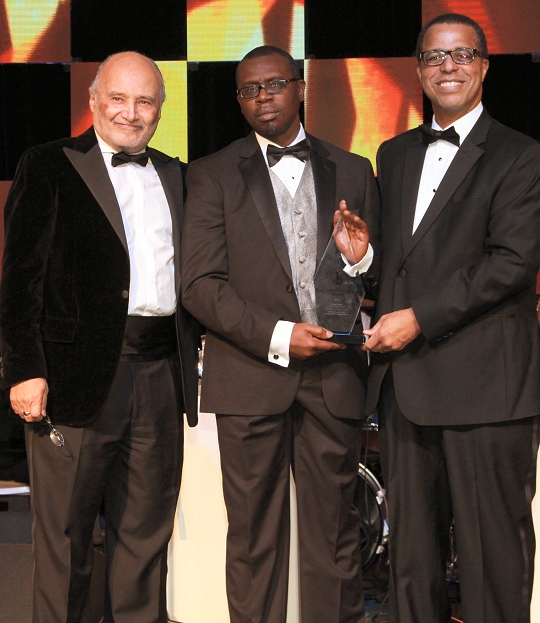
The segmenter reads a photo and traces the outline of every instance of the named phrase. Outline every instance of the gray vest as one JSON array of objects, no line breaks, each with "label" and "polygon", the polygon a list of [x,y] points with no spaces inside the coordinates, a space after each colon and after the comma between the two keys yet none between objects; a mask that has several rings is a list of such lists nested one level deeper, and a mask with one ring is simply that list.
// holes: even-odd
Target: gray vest
[{"label": "gray vest", "polygon": [[318,324],[315,306],[315,295],[313,281],[316,265],[317,241],[317,214],[315,188],[312,171],[311,163],[309,160],[305,165],[302,177],[294,198],[290,194],[285,186],[274,172],[270,168],[270,176],[280,217],[282,227],[287,245],[292,273],[293,283],[299,303],[301,318],[303,322]]}]

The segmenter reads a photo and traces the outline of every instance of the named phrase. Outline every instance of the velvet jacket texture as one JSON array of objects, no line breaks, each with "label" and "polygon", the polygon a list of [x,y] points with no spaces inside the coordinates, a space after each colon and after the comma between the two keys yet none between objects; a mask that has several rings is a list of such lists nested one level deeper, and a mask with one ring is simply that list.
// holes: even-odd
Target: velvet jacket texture
[{"label": "velvet jacket texture", "polygon": [[484,110],[454,158],[417,230],[412,234],[416,201],[426,148],[418,128],[383,143],[378,154],[378,179],[382,196],[381,231],[381,270],[376,318],[392,311],[412,307],[423,332],[401,352],[372,355],[373,368],[369,381],[368,410],[375,408],[383,376],[390,364],[398,404],[402,413],[414,423],[424,425],[459,425],[489,423],[540,415],[540,339],[535,307],[535,282],[540,263],[540,143],[497,122]]},{"label": "velvet jacket texture", "polygon": [[[94,132],[92,128],[77,138],[69,138],[31,148],[22,156],[5,208],[5,245],[0,293],[0,343],[2,358],[1,388],[5,389],[27,379],[42,377],[48,380],[49,392],[47,410],[53,422],[81,426],[95,418],[107,397],[120,356],[127,316],[130,281],[129,255],[120,209]],[[195,426],[197,419],[197,358],[198,324],[179,304],[176,317],[184,403],[189,423]],[[179,250],[181,217],[183,199],[183,175],[181,162],[151,148],[152,161],[161,180],[171,211],[175,249],[177,294],[180,290]]]},{"label": "velvet jacket texture", "polygon": [[[300,323],[298,300],[294,289],[288,252],[267,166],[255,135],[252,133],[214,154],[191,163],[187,175],[188,194],[184,219],[182,249],[183,304],[207,327],[204,368],[201,392],[201,410],[223,414],[248,415],[266,415],[284,413],[294,401],[303,364],[292,358],[288,369],[267,361],[271,338],[278,319]],[[344,198],[350,208],[375,227],[379,198],[370,161],[308,135],[317,204],[317,263],[321,258],[333,230],[333,213]],[[367,357],[356,346],[314,357],[311,361],[312,365],[320,364],[324,399],[330,412],[337,417],[360,419],[363,413],[367,372]]]}]

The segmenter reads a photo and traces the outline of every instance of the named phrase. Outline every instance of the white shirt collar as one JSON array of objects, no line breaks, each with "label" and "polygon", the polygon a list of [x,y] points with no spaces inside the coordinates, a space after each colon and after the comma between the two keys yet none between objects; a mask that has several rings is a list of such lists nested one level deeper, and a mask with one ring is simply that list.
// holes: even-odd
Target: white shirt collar
[{"label": "white shirt collar", "polygon": [[[271,141],[255,132],[255,136],[259,144],[266,162],[267,162],[266,155],[266,151],[269,144],[275,145],[279,147],[284,147],[272,141]],[[300,124],[300,128],[298,133],[295,139],[287,146],[292,146],[305,139],[306,138],[306,134],[302,124]]]},{"label": "white shirt collar", "polygon": [[[460,144],[463,144],[463,142],[478,120],[483,110],[483,106],[481,102],[474,109],[457,120],[450,126],[454,127],[460,138]],[[443,130],[443,128],[436,122],[435,117],[433,117],[432,124],[432,128],[436,130]]]}]

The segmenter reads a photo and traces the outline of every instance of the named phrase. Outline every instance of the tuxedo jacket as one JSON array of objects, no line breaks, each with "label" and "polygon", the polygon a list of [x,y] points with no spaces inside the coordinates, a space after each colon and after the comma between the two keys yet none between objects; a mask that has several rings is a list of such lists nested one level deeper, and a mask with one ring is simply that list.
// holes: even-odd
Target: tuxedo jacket
[{"label": "tuxedo jacket", "polygon": [[[271,338],[277,322],[281,320],[300,322],[300,313],[292,277],[288,252],[268,169],[256,136],[252,133],[247,137],[236,141],[217,153],[191,163],[187,175],[188,194],[185,208],[182,248],[183,305],[207,328],[201,396],[201,410],[223,414],[266,415],[285,412],[293,403],[300,378],[301,362],[291,359],[288,369],[267,361]],[[378,192],[369,161],[308,135],[317,203],[317,262],[321,257],[332,234],[333,215],[341,199],[345,199],[349,207],[367,219],[376,218],[378,209]],[[367,367],[365,355],[357,347],[316,357],[322,368],[322,388],[327,408],[337,417],[360,418],[363,413]]]},{"label": "tuxedo jacket", "polygon": [[419,129],[414,129],[382,144],[378,156],[378,176],[381,193],[381,269],[376,319],[392,311],[413,307],[422,333],[402,351],[388,354],[374,354],[369,386],[368,410],[375,407],[382,378],[390,364],[398,407],[409,420],[422,425],[461,425],[506,421],[540,414],[540,344],[538,323],[535,312],[535,282],[540,263],[540,144],[492,119],[485,110],[461,146],[439,186],[424,217],[413,235],[412,229],[419,184],[426,150]]},{"label": "tuxedo jacket", "polygon": [[[40,377],[47,379],[49,387],[47,410],[53,422],[77,426],[87,424],[97,416],[109,392],[121,352],[127,316],[130,281],[130,262],[121,212],[94,132],[91,128],[79,137],[64,139],[29,149],[21,158],[5,208],[5,243],[0,291],[0,345],[2,357],[1,385],[3,389],[25,380]],[[197,417],[197,348],[198,330],[196,321],[179,304],[176,315],[178,344],[182,371],[183,400],[189,423],[195,425]],[[183,200],[183,175],[180,161],[155,150],[150,150],[152,161],[159,176],[171,211],[175,252],[177,295],[180,290],[180,231]]]}]

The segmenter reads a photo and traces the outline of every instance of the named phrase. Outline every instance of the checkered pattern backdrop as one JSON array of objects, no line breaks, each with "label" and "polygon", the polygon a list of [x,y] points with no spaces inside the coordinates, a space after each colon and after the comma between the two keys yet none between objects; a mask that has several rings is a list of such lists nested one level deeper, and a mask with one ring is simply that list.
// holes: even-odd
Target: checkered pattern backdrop
[{"label": "checkered pattern backdrop", "polygon": [[0,207],[22,152],[31,145],[82,132],[90,125],[87,90],[99,63],[111,52],[134,49],[156,59],[166,79],[167,95],[161,123],[151,145],[187,161],[217,150],[248,131],[235,98],[234,73],[237,61],[256,45],[271,44],[285,48],[302,63],[308,85],[303,115],[308,131],[352,151],[368,156],[373,161],[380,142],[431,117],[429,102],[424,101],[415,70],[416,60],[411,56],[421,25],[442,12],[461,12],[470,15],[485,28],[492,58],[485,86],[484,103],[494,117],[540,140],[540,1],[531,0],[333,0],[129,0],[0,0],[0,181]]}]

